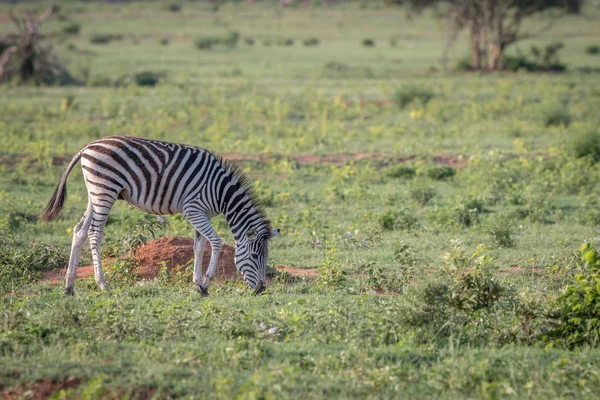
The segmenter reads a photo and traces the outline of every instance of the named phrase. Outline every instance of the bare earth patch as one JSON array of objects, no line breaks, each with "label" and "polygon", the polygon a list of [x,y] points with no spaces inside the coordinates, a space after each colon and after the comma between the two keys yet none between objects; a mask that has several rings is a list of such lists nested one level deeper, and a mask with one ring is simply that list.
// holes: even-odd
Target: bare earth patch
[{"label": "bare earth patch", "polygon": [[[178,272],[180,266],[192,263],[194,258],[193,239],[182,237],[172,237],[166,236],[148,242],[139,248],[135,257],[138,267],[138,278],[150,280],[157,277],[162,264],[165,263],[169,271]],[[235,264],[235,248],[224,243],[218,262],[215,276],[216,282],[238,279],[240,275]],[[66,273],[66,268],[59,271],[44,271],[43,282],[55,285],[62,284]],[[287,272],[291,275],[299,277],[313,277],[319,274],[314,270],[283,266],[279,266],[278,270]],[[93,266],[80,266],[77,270],[77,278],[83,278],[94,275]],[[211,245],[207,243],[203,256],[203,274],[207,269],[211,255]],[[104,265],[109,264],[106,259]]]},{"label": "bare earth patch", "polygon": [[76,378],[69,377],[59,381],[55,381],[46,379],[36,381],[35,383],[24,384],[5,392],[1,393],[1,400],[26,399],[40,400],[49,398],[52,394],[62,390],[73,388],[79,386],[80,380]]}]

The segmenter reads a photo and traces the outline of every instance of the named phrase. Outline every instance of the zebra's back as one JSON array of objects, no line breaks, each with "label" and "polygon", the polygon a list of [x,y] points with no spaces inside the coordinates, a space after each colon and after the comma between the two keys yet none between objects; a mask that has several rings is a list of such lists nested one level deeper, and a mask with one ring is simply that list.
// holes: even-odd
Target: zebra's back
[{"label": "zebra's back", "polygon": [[202,186],[204,180],[209,176],[208,171],[220,167],[220,162],[215,156],[206,150],[191,146],[127,136],[110,136],[92,142],[82,150],[81,163],[89,193],[96,197],[111,196],[122,199],[144,211],[156,214],[170,214],[179,213],[185,199]]}]

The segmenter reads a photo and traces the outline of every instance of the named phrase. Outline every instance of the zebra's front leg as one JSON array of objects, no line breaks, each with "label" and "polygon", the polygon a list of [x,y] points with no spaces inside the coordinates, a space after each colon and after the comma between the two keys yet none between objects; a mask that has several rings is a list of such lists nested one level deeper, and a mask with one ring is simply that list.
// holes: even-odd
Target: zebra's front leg
[{"label": "zebra's front leg", "polygon": [[[184,210],[182,214],[200,235],[205,237],[211,244],[211,257],[207,272],[203,280],[201,280],[199,284],[194,282],[197,286],[200,293],[204,296],[208,296],[208,289],[211,280],[215,273],[222,247],[221,240],[217,233],[214,230],[206,213],[195,208]],[[194,278],[201,276],[201,268],[199,274],[196,274],[196,260],[195,262],[195,271]],[[195,258],[197,255],[195,251]]]},{"label": "zebra's front leg", "polygon": [[194,264],[193,283],[200,289],[202,282],[202,271],[203,255],[206,243],[206,238],[196,230],[194,230]]}]

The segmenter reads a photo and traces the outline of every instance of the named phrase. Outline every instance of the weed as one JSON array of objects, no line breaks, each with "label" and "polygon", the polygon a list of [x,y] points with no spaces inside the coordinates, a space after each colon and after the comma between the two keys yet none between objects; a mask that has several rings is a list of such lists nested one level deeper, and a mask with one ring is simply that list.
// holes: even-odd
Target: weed
[{"label": "weed", "polygon": [[147,86],[151,87],[156,86],[159,82],[161,78],[162,74],[151,71],[145,71],[134,74],[134,80],[138,86]]},{"label": "weed", "polygon": [[418,224],[417,219],[410,210],[404,209],[398,210],[388,210],[382,213],[377,217],[378,225],[384,230],[409,230],[415,228]]},{"label": "weed", "polygon": [[578,158],[587,157],[594,163],[600,162],[600,130],[589,130],[584,133],[576,135],[571,139],[570,148],[571,152]]},{"label": "weed", "polygon": [[404,108],[411,103],[416,102],[423,105],[428,103],[431,99],[435,97],[435,93],[423,87],[409,85],[398,88],[394,93],[393,100],[400,108]]},{"label": "weed", "polygon": [[390,177],[399,178],[411,178],[415,176],[416,174],[416,169],[414,166],[402,164],[398,164],[390,169],[388,173]]},{"label": "weed", "polygon": [[425,186],[420,186],[411,188],[409,193],[412,200],[416,201],[419,205],[424,206],[428,204],[436,195],[436,191],[433,187]]},{"label": "weed", "polygon": [[169,38],[164,37],[159,40],[159,44],[163,46],[167,46],[171,43],[170,42]]},{"label": "weed", "polygon": [[64,34],[71,35],[78,35],[81,31],[81,25],[77,23],[69,23],[69,24],[62,27],[62,31]]},{"label": "weed", "polygon": [[325,288],[333,289],[343,284],[346,280],[346,273],[341,269],[342,265],[340,261],[337,257],[337,249],[329,249],[324,260],[316,269],[319,273],[317,281],[318,285]]},{"label": "weed", "polygon": [[596,55],[600,54],[600,46],[598,45],[588,45],[585,50],[586,54],[591,55]]},{"label": "weed", "polygon": [[122,39],[122,35],[117,34],[103,33],[99,33],[95,34],[92,34],[89,39],[90,43],[95,44],[107,44],[113,41],[120,40]]},{"label": "weed", "polygon": [[181,3],[177,2],[172,2],[167,5],[166,9],[171,12],[176,13],[181,11],[182,7]]},{"label": "weed", "polygon": [[431,165],[431,166],[424,168],[422,172],[428,177],[434,180],[444,180],[453,177],[456,173],[456,169],[452,167],[448,166],[440,165]]},{"label": "weed", "polygon": [[373,39],[367,38],[365,39],[363,39],[362,44],[364,47],[374,47],[375,45],[375,41]]},{"label": "weed", "polygon": [[513,222],[509,219],[505,217],[494,217],[496,218],[491,218],[487,225],[487,231],[491,238],[493,245],[497,247],[506,248],[512,248],[516,246],[516,243],[514,237],[514,227]]},{"label": "weed", "polygon": [[304,39],[303,42],[303,46],[308,47],[314,47],[319,45],[320,44],[320,40],[318,38],[314,37],[309,37],[311,38]]},{"label": "weed", "polygon": [[246,37],[244,40],[245,44],[249,46],[254,46],[255,42],[255,40],[254,39],[250,37]]},{"label": "weed", "polygon": [[543,111],[542,114],[544,124],[546,127],[553,126],[563,126],[567,127],[570,125],[572,118],[570,113],[566,106],[562,104],[558,103],[553,103],[546,106]]},{"label": "weed", "polygon": [[215,38],[209,37],[202,37],[204,38],[200,38],[196,39],[195,44],[196,48],[200,50],[211,50],[216,41]]}]

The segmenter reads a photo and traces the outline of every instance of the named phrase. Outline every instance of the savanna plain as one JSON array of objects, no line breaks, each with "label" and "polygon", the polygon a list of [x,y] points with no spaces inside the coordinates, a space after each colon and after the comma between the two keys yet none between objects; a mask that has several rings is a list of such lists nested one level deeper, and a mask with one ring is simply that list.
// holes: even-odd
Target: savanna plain
[{"label": "savanna plain", "polygon": [[[57,15],[42,25],[58,55],[83,84],[76,86],[41,86],[6,83],[0,89],[0,390],[6,398],[234,398],[596,398],[600,388],[600,263],[595,249],[600,248],[600,57],[585,50],[600,43],[600,5],[591,1],[580,16],[564,17],[543,36],[516,44],[508,54],[558,41],[564,44],[558,56],[568,68],[562,73],[510,72],[482,73],[454,71],[453,66],[469,52],[461,35],[449,53],[447,72],[438,65],[446,39],[443,23],[427,12],[407,20],[405,10],[375,1],[280,8],[261,3],[226,3],[217,9],[206,3],[122,3],[63,2]],[[165,216],[163,221],[121,203],[114,207],[105,232],[103,252],[110,291],[100,292],[91,277],[77,279],[75,297],[65,297],[62,286],[45,282],[43,274],[66,266],[73,227],[87,206],[87,195],[79,166],[69,176],[67,202],[58,220],[45,224],[38,218],[71,157],[89,141],[116,133],[197,145],[235,160],[249,177],[280,236],[270,242],[269,263],[270,283],[265,294],[253,296],[241,279],[212,284],[209,297],[201,297],[192,286],[189,263],[176,275],[164,268],[155,280],[138,281],[130,253],[158,236],[192,236],[191,226],[180,216]],[[27,7],[42,11],[47,4],[0,5],[0,17]],[[235,244],[224,218],[212,222],[226,244]],[[14,25],[2,17],[0,33],[12,32]],[[80,265],[91,265],[91,253],[85,246]]]}]

